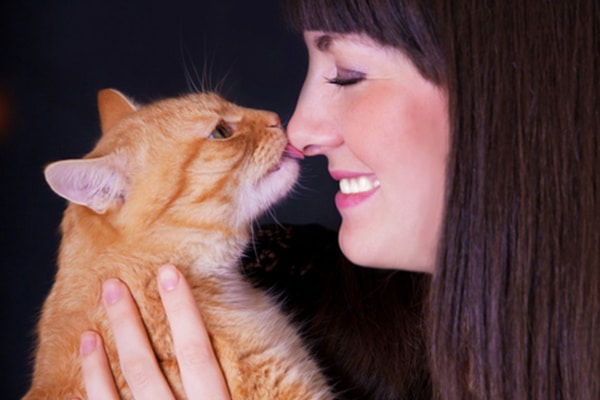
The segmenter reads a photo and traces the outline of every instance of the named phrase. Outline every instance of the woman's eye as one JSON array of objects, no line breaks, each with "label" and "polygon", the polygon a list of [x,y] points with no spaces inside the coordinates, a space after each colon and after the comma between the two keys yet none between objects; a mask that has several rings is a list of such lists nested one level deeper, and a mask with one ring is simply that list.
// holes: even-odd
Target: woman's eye
[{"label": "woman's eye", "polygon": [[208,138],[213,139],[225,139],[231,137],[232,133],[232,131],[230,127],[223,123],[219,123],[211,133],[212,134],[209,134]]},{"label": "woman's eye", "polygon": [[366,77],[364,73],[356,71],[339,70],[337,74],[334,78],[328,78],[326,82],[339,86],[347,86],[355,84],[363,81]]}]

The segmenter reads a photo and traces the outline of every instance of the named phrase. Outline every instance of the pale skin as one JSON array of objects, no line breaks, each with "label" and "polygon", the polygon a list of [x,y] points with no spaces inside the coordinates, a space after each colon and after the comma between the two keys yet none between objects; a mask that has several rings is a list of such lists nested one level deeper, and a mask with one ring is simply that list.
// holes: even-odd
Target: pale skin
[{"label": "pale skin", "polygon": [[[175,267],[168,265],[160,269],[157,280],[160,296],[170,325],[178,361],[185,390],[189,399],[228,399],[229,395],[225,381],[217,362],[203,322],[190,288],[185,280]],[[117,280],[108,280],[103,287],[103,300],[107,315],[114,334],[124,375],[136,399],[149,399],[163,400],[175,399],[158,366],[134,301],[126,285]],[[103,347],[101,337],[94,332],[86,332],[82,335],[81,346],[81,363],[89,400],[102,400],[119,399],[117,392]]]},{"label": "pale skin", "polygon": [[[445,92],[424,78],[400,50],[379,45],[366,36],[329,34],[312,30],[304,35],[309,54],[308,73],[293,116],[288,126],[288,134],[291,144],[308,156],[323,155],[327,157],[331,176],[340,182],[340,191],[335,197],[342,219],[339,238],[341,248],[349,259],[360,265],[427,272],[432,272],[442,216],[445,168],[449,145],[448,108]],[[229,399],[229,393],[189,286],[173,266],[162,267],[157,280],[162,301],[170,324],[183,381],[189,399]],[[126,286],[117,280],[108,280],[104,286],[104,304],[116,340],[123,371],[136,399],[173,399],[172,395],[154,357],[136,306]],[[118,399],[100,336],[93,332],[82,334],[81,362],[89,399]]]},{"label": "pale skin", "polygon": [[432,271],[443,207],[445,168],[449,145],[448,110],[445,91],[424,78],[404,53],[394,48],[382,46],[364,35],[348,34],[342,35],[311,31],[303,35],[309,54],[308,72],[293,116],[287,128],[290,142],[307,155],[326,155],[331,176],[340,182],[340,190],[336,195],[336,205],[342,217],[339,240],[342,251],[354,263],[371,267],[423,271]]}]

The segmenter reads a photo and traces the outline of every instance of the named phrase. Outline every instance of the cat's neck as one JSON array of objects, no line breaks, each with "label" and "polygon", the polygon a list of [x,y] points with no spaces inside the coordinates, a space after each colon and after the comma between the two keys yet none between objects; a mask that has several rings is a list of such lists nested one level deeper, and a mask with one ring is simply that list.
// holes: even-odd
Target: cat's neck
[{"label": "cat's neck", "polygon": [[228,274],[228,269],[237,268],[240,256],[246,247],[250,234],[249,229],[242,228],[234,230],[223,227],[219,229],[212,228],[208,230],[201,227],[174,227],[157,224],[140,229],[116,227],[106,218],[95,214],[91,211],[79,206],[70,206],[65,213],[62,227],[63,235],[63,243],[67,243],[68,247],[61,250],[61,267],[72,266],[77,268],[79,264],[87,262],[99,264],[113,263],[122,259],[156,268],[167,263],[171,263],[183,269],[189,269],[194,273],[213,275]]}]

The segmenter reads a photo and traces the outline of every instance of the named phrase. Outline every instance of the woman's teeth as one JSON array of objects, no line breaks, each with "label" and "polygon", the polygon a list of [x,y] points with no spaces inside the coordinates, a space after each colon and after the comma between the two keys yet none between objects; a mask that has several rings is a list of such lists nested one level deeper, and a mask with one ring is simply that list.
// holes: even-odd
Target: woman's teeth
[{"label": "woman's teeth", "polygon": [[360,193],[367,192],[376,188],[380,186],[380,182],[376,179],[370,179],[364,176],[356,178],[343,179],[339,180],[340,190],[343,194],[355,194]]}]

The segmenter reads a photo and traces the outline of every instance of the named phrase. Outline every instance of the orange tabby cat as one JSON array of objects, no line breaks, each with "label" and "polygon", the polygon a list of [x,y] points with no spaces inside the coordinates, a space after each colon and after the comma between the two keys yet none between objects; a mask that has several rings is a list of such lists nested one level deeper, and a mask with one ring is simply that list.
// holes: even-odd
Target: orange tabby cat
[{"label": "orange tabby cat", "polygon": [[120,369],[114,343],[101,303],[101,284],[107,278],[118,277],[128,285],[136,299],[161,366],[178,398],[185,399],[167,323],[155,284],[157,269],[166,262],[178,266],[190,282],[210,334],[233,399],[331,399],[324,379],[302,345],[298,336],[272,300],[244,280],[239,270],[239,259],[249,241],[251,221],[291,189],[297,177],[299,152],[290,146],[275,114],[236,106],[213,94],[194,94],[138,107],[117,91],[108,89],[99,93],[99,106],[103,135],[95,149],[83,159],[52,163],[45,170],[46,178],[53,190],[70,201],[62,223],[62,239],[56,281],[45,303],[39,324],[39,339],[32,386],[25,399],[68,399],[74,396],[85,397],[78,357],[79,339],[83,330],[94,329],[104,337],[117,384],[123,398],[132,398]]}]

